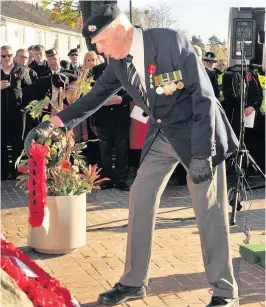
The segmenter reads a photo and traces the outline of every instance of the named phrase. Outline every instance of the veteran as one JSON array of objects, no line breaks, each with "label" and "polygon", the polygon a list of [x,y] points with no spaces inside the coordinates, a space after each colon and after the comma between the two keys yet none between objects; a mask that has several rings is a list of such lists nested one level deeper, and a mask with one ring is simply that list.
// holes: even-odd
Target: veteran
[{"label": "veteran", "polygon": [[71,129],[87,117],[92,115],[123,87],[136,102],[141,110],[136,109],[133,113],[141,119],[143,110],[150,118],[150,122],[142,153],[141,164],[134,182],[130,190],[128,234],[126,261],[124,274],[114,288],[100,295],[99,302],[106,305],[116,305],[131,299],[143,298],[146,293],[145,287],[148,285],[149,269],[156,214],[162,194],[171,175],[178,163],[182,163],[188,172],[187,179],[201,239],[203,257],[208,280],[213,287],[213,295],[208,306],[218,306],[235,307],[239,305],[237,284],[234,277],[229,242],[228,208],[226,186],[225,159],[237,149],[238,142],[226,118],[224,111],[216,98],[206,71],[198,59],[193,47],[183,33],[161,28],[144,30],[132,26],[126,16],[122,14],[117,5],[109,5],[98,7],[84,25],[83,36],[89,36],[96,45],[99,53],[104,53],[106,57],[110,57],[110,63],[91,91],[86,95],[48,121],[42,123],[28,134],[25,144],[25,149],[28,154],[32,142],[42,143],[55,128]]}]

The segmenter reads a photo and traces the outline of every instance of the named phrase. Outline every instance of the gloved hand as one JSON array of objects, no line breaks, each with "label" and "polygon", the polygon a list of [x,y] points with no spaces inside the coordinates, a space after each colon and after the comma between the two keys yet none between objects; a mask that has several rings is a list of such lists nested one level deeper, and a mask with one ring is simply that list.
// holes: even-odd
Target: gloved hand
[{"label": "gloved hand", "polygon": [[192,158],[189,165],[189,175],[191,179],[194,184],[198,184],[198,183],[210,180],[213,178],[212,166],[212,162],[211,158],[197,157],[192,157]]},{"label": "gloved hand", "polygon": [[31,130],[28,134],[24,142],[24,146],[25,152],[30,158],[30,154],[29,152],[30,148],[33,143],[43,144],[48,137],[49,139],[49,136],[52,132],[54,128],[54,126],[52,122],[48,120],[41,123],[36,127]]}]

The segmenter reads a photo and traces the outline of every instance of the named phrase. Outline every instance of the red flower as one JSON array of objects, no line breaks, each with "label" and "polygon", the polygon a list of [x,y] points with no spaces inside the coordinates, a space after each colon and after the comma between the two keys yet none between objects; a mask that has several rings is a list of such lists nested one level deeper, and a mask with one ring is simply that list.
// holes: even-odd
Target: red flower
[{"label": "red flower", "polygon": [[148,73],[151,74],[155,74],[156,72],[157,66],[154,64],[149,64],[148,67]]},{"label": "red flower", "polygon": [[95,165],[91,168],[90,175],[91,176],[93,176],[95,173],[97,169],[97,164]]},{"label": "red flower", "polygon": [[18,171],[21,173],[26,173],[24,174],[28,173],[28,172],[25,166],[22,166],[18,168]]},{"label": "red flower", "polygon": [[70,169],[71,165],[71,163],[67,160],[63,160],[59,162],[59,166],[60,166],[64,169]]},{"label": "red flower", "polygon": [[33,143],[31,146],[30,151],[30,155],[34,157],[36,159],[40,158],[44,158],[49,152],[49,146],[45,145],[42,145],[37,143]]},{"label": "red flower", "polygon": [[249,72],[248,71],[246,77],[247,81],[251,81],[252,79],[252,74]]}]

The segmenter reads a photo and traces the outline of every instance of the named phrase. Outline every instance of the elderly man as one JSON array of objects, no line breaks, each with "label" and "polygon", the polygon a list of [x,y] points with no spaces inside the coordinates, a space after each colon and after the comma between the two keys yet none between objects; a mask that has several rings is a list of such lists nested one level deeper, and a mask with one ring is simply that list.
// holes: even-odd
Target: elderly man
[{"label": "elderly man", "polygon": [[59,73],[66,72],[73,73],[73,71],[69,70],[67,70],[61,66],[60,62],[60,58],[58,52],[58,50],[54,48],[47,50],[45,52],[49,69],[44,72],[44,73],[39,76],[42,77],[50,75],[50,76],[54,74],[55,73]]},{"label": "elderly man", "polygon": [[127,254],[124,274],[114,288],[100,295],[99,302],[108,305],[116,305],[131,299],[143,298],[146,294],[145,287],[148,283],[148,276],[156,214],[162,194],[171,175],[178,163],[182,163],[188,172],[187,178],[200,235],[202,245],[204,262],[209,282],[214,288],[213,296],[208,306],[219,306],[234,307],[239,305],[237,286],[234,277],[229,242],[228,208],[226,188],[225,159],[236,150],[238,142],[214,93],[205,70],[198,60],[192,45],[183,34],[169,29],[153,29],[143,30],[132,26],[125,15],[121,13],[117,5],[105,5],[96,9],[83,28],[83,35],[91,37],[99,52],[110,58],[110,63],[91,91],[54,117],[49,121],[44,122],[30,132],[25,143],[25,149],[28,154],[32,142],[42,143],[55,128],[71,129],[85,118],[92,115],[123,87],[138,105],[131,115],[143,121],[149,116],[150,122],[142,153],[142,162],[130,192]]}]

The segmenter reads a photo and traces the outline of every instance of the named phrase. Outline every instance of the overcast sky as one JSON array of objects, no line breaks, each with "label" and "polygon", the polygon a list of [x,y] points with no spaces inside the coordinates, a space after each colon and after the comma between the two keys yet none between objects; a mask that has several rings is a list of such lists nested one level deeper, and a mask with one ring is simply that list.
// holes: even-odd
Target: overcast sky
[{"label": "overcast sky", "polygon": [[[165,3],[172,8],[172,18],[178,21],[179,27],[187,32],[191,35],[200,35],[206,44],[208,42],[208,38],[214,34],[221,40],[227,40],[228,35],[229,7],[265,7],[266,0],[226,0],[207,0],[203,1],[197,0],[162,0],[161,3]],[[144,7],[148,5],[156,6],[156,4],[160,2],[157,0],[132,0],[133,7]],[[122,10],[129,10],[129,0],[118,0],[117,3]]]}]

